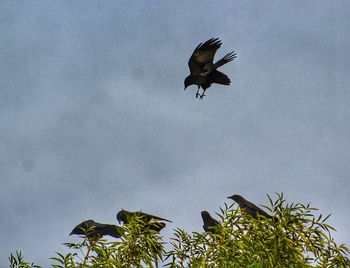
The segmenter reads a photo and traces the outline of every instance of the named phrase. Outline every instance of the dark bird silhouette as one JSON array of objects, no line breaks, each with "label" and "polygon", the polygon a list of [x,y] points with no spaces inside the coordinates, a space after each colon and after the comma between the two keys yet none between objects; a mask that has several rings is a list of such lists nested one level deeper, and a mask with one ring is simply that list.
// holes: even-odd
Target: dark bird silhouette
[{"label": "dark bird silhouette", "polygon": [[206,232],[217,233],[219,228],[221,227],[220,222],[215,219],[206,211],[202,211],[201,214],[203,220],[204,226],[203,224],[203,228]]},{"label": "dark bird silhouette", "polygon": [[[196,94],[196,98],[202,99],[206,90],[214,83],[225,85],[230,85],[231,82],[227,75],[217,70],[221,66],[235,59],[237,54],[233,51],[227,54],[221,59],[215,63],[213,62],[216,51],[221,47],[222,43],[219,38],[212,38],[204,43],[200,43],[195,49],[190,58],[188,64],[190,71],[190,75],[185,78],[184,82],[185,90],[189,86],[193,84],[197,85],[198,89]],[[200,88],[204,91],[200,94]]]},{"label": "dark bird silhouette", "polygon": [[241,196],[239,195],[233,195],[228,197],[228,198],[234,200],[239,206],[241,210],[250,215],[256,219],[258,219],[258,215],[261,216],[263,216],[267,218],[271,218],[273,217],[254,204],[250,202]]},{"label": "dark bird silhouette", "polygon": [[90,219],[81,223],[74,228],[70,234],[71,235],[75,234],[76,235],[84,235],[89,238],[100,238],[104,236],[104,235],[108,235],[116,238],[120,238],[121,234],[118,228],[121,228],[116,225],[99,223]]},{"label": "dark bird silhouette", "polygon": [[130,212],[126,210],[122,209],[122,210],[118,212],[116,217],[119,223],[123,222],[124,224],[128,224],[129,220],[132,218],[136,218],[140,220],[145,226],[145,228],[149,228],[151,230],[158,232],[163,229],[166,225],[163,221],[170,222],[172,221],[160,217],[145,213],[141,211],[134,212]]}]

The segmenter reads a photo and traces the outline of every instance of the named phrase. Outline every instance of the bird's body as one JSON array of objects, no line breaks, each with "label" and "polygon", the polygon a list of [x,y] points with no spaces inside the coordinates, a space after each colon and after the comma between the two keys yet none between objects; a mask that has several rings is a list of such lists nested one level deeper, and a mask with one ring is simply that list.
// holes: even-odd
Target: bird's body
[{"label": "bird's body", "polygon": [[[205,91],[214,83],[225,85],[230,85],[230,80],[227,75],[221,72],[217,71],[218,68],[236,58],[236,54],[233,52],[228,53],[221,59],[215,63],[213,62],[216,51],[221,47],[221,43],[220,39],[216,38],[212,38],[202,44],[201,42],[196,48],[189,59],[188,65],[190,70],[190,75],[186,77],[184,82],[185,86],[185,90],[189,86],[193,84],[198,86],[196,97],[203,98]],[[199,93],[201,87],[203,92]]]},{"label": "bird's body", "polygon": [[258,219],[260,215],[266,218],[272,218],[272,216],[267,213],[257,206],[239,195],[233,195],[227,198],[234,200],[239,206],[241,210],[250,215],[256,219]]},{"label": "bird's body", "polygon": [[121,227],[119,227],[115,225],[99,223],[90,219],[81,223],[74,228],[70,234],[71,235],[75,234],[76,235],[85,235],[86,237],[93,238],[100,238],[104,236],[104,235],[108,235],[116,238],[120,238],[121,236],[121,232],[117,229]]},{"label": "bird's body", "polygon": [[220,222],[215,219],[206,211],[202,211],[201,214],[203,221],[203,229],[207,232],[213,233],[217,233],[219,228],[221,227]]},{"label": "bird's body", "polygon": [[164,221],[168,222],[172,222],[171,221],[160,217],[145,213],[141,211],[131,212],[123,209],[117,213],[117,219],[119,223],[123,222],[124,224],[128,224],[131,218],[136,218],[140,220],[145,226],[145,227],[155,231],[158,232],[163,229],[166,225]]}]

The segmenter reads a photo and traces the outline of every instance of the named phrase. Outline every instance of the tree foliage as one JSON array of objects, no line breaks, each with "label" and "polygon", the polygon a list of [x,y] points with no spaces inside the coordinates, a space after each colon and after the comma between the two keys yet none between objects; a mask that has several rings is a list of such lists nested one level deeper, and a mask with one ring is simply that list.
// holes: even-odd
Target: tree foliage
[{"label": "tree foliage", "polygon": [[[269,196],[269,204],[265,207],[274,217],[270,219],[262,217],[256,220],[235,206],[224,205],[217,214],[221,224],[215,232],[189,233],[181,229],[176,229],[172,237],[168,243],[164,242],[161,235],[145,226],[139,218],[135,218],[122,228],[123,235],[119,241],[111,242],[104,238],[86,238],[80,243],[64,243],[71,251],[67,254],[58,253],[53,259],[52,268],[97,267],[168,267],[172,268],[193,267],[245,267],[255,268],[270,267],[350,267],[349,250],[345,245],[336,243],[332,237],[333,227],[326,223],[330,215],[325,217],[321,214],[315,216],[317,209],[309,205],[286,203],[281,193],[274,202]],[[41,267],[31,263],[25,262],[20,252],[16,252],[15,256],[11,254],[10,259],[10,268],[21,267]]]}]

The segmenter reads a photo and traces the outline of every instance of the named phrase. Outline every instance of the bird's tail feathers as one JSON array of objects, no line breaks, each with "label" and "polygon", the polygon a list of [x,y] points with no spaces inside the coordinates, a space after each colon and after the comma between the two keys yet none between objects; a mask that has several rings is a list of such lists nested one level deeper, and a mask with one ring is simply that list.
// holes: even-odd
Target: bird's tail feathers
[{"label": "bird's tail feathers", "polygon": [[219,71],[215,70],[210,75],[210,79],[212,83],[215,83],[223,85],[230,85],[231,82],[228,76],[225,74]]},{"label": "bird's tail feathers", "polygon": [[116,238],[120,238],[121,236],[120,230],[119,232],[116,225],[113,225],[107,224],[106,224],[104,229],[103,227],[103,235],[109,235]]}]

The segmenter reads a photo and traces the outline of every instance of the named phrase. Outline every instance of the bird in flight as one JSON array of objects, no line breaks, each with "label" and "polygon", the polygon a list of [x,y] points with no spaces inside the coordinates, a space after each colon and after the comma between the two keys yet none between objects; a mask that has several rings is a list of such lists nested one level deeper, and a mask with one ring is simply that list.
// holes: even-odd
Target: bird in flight
[{"label": "bird in flight", "polygon": [[95,238],[97,239],[103,237],[104,235],[108,235],[116,238],[120,238],[121,236],[121,232],[117,230],[119,229],[117,228],[121,228],[116,225],[99,223],[94,221],[94,220],[89,219],[89,220],[84,221],[76,226],[72,231],[70,235],[76,234],[74,235],[84,235],[89,238]]},{"label": "bird in flight", "polygon": [[131,220],[130,219],[134,218],[139,220],[144,224],[145,228],[149,228],[151,230],[158,232],[163,229],[166,225],[164,221],[168,222],[172,222],[171,221],[160,217],[145,213],[141,211],[132,212],[122,209],[122,210],[118,212],[116,217],[119,223],[123,222],[125,224],[129,224],[127,223]]},{"label": "bird in flight", "polygon": [[[212,38],[207,41],[198,45],[195,49],[190,58],[188,64],[190,71],[190,75],[185,78],[184,82],[185,90],[188,86],[193,85],[197,85],[198,89],[196,94],[196,98],[202,99],[205,95],[205,91],[214,83],[225,85],[230,85],[231,81],[227,75],[217,70],[221,66],[233,60],[237,57],[236,53],[233,51],[227,54],[221,59],[214,64],[214,57],[217,50],[221,47],[222,43],[219,38]],[[200,87],[203,90],[200,94]]]},{"label": "bird in flight", "polygon": [[253,218],[258,219],[259,216],[262,216],[266,218],[273,218],[273,217],[254,204],[250,202],[241,196],[239,195],[233,195],[228,197],[228,198],[234,200],[239,206],[241,210],[248,214],[252,216]]},{"label": "bird in flight", "polygon": [[202,211],[201,214],[203,220],[204,226],[203,224],[203,229],[206,231],[204,232],[217,233],[219,228],[221,227],[220,223],[209,214],[210,213],[206,211]]}]

